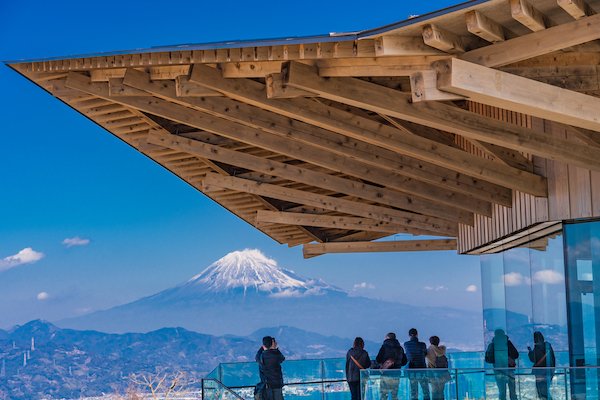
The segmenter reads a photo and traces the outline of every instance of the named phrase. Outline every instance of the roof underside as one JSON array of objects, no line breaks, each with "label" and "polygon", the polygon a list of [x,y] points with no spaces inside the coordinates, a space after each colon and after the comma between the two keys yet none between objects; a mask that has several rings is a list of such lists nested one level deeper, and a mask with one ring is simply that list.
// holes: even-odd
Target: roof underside
[{"label": "roof underside", "polygon": [[[599,72],[600,0],[587,1],[546,0],[475,1],[383,28],[350,35],[281,42],[257,42],[242,48],[228,44],[153,49],[149,51],[12,63],[11,67],[275,240],[292,246],[304,244],[306,257],[331,252],[453,249],[460,227],[472,225],[476,216],[491,216],[494,207],[512,207],[515,192],[543,198],[547,194],[546,179],[534,168],[536,159],[552,159],[600,171]],[[567,124],[570,134],[562,138],[535,130],[534,117]],[[398,233],[442,237],[438,240],[382,243],[372,241]]]}]

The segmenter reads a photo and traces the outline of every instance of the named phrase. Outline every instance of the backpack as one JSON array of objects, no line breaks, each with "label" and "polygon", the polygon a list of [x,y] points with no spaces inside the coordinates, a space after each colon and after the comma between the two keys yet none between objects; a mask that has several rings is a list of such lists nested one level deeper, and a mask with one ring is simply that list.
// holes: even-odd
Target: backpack
[{"label": "backpack", "polygon": [[446,355],[442,355],[440,356],[436,356],[435,363],[435,368],[446,369],[448,369],[449,364]]}]

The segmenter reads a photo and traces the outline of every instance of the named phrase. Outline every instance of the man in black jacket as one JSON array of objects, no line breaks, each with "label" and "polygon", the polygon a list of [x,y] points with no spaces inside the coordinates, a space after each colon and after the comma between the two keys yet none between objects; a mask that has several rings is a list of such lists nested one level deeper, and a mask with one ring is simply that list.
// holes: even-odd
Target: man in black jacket
[{"label": "man in black jacket", "polygon": [[[402,347],[396,337],[395,333],[390,332],[386,336],[377,356],[376,360],[381,369],[399,369],[406,364],[406,356]],[[382,400],[387,400],[389,395],[392,400],[398,400],[398,392],[400,375],[399,371],[397,372],[384,373],[381,378],[380,391]]]},{"label": "man in black jacket", "polygon": [[278,348],[278,345],[274,337],[266,336],[262,339],[263,345],[258,351],[255,358],[259,366],[259,372],[261,381],[265,386],[264,393],[264,400],[283,400],[282,390],[284,383],[281,365],[285,358]]},{"label": "man in black jacket", "polygon": [[418,388],[420,385],[424,400],[430,400],[429,382],[427,374],[424,370],[427,366],[426,365],[427,346],[424,342],[420,342],[418,338],[418,331],[414,328],[409,329],[409,341],[404,343],[408,360],[408,369],[421,369],[421,371],[411,371],[409,375],[410,382],[411,400],[418,400]]},{"label": "man in black jacket", "polygon": [[507,385],[509,393],[510,400],[517,400],[515,377],[514,370],[516,366],[516,361],[519,355],[517,350],[506,334],[503,329],[496,329],[494,333],[494,337],[491,343],[489,344],[485,354],[485,362],[493,364],[494,368],[494,373],[499,392],[499,400],[506,400]]}]

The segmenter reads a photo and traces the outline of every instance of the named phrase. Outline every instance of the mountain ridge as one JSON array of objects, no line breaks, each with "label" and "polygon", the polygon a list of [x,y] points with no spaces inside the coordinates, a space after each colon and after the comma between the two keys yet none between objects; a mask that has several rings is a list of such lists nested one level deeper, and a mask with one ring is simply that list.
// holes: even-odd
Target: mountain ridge
[{"label": "mountain ridge", "polygon": [[[351,345],[352,339],[324,336],[294,328],[282,327],[265,328],[246,337],[232,335],[216,336],[190,331],[180,327],[167,327],[145,333],[112,334],[90,330],[82,331],[61,328],[44,320],[34,320],[25,324],[15,326],[6,332],[6,336],[0,339],[0,397],[21,400],[36,398],[74,398],[98,396],[104,393],[123,393],[131,383],[130,374],[155,374],[159,371],[172,372],[183,371],[190,380],[197,381],[222,362],[252,361],[264,335],[277,335],[282,350],[288,359],[342,357]],[[366,342],[370,348],[377,348],[378,343]]]}]

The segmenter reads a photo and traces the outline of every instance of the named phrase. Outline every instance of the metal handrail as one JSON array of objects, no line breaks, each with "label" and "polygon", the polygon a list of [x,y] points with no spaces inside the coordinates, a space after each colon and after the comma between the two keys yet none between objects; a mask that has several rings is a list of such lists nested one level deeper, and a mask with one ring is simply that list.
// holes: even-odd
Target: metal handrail
[{"label": "metal handrail", "polygon": [[207,381],[213,381],[217,383],[228,392],[233,395],[239,400],[245,400],[245,399],[236,393],[232,388],[228,387],[222,383],[222,382],[217,379],[213,378],[204,378],[202,379],[201,380],[201,396],[202,400],[204,400],[205,396],[205,389],[204,382]]}]

